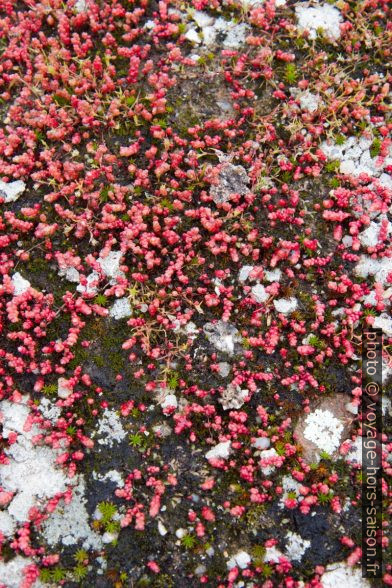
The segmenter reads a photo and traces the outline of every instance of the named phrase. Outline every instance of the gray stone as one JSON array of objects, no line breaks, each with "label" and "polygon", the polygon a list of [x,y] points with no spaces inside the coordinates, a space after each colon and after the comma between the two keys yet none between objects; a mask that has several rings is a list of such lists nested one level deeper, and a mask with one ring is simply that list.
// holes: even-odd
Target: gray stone
[{"label": "gray stone", "polygon": [[230,355],[234,355],[235,344],[240,343],[242,339],[240,333],[234,325],[221,320],[216,323],[206,323],[203,328],[204,333],[209,341],[217,350]]}]

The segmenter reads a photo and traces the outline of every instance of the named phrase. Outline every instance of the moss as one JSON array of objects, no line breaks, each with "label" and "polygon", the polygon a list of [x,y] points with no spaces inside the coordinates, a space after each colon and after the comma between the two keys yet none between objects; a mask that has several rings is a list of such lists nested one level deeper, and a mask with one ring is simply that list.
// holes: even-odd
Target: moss
[{"label": "moss", "polygon": [[175,110],[181,106],[182,106],[181,110],[176,111],[178,114],[177,119],[173,125],[173,121],[171,121],[172,125],[177,127],[180,132],[186,135],[188,134],[187,129],[197,125],[201,122],[199,117],[195,113],[191,106],[187,105],[184,109],[184,105],[181,100],[179,103],[175,105]]},{"label": "moss", "polygon": [[264,578],[270,578],[273,574],[273,568],[271,565],[267,564],[263,564],[261,573]]},{"label": "moss", "polygon": [[226,562],[224,558],[222,553],[216,551],[215,553],[213,562],[208,566],[206,574],[212,578],[216,578],[220,576],[224,577],[227,572]]},{"label": "moss", "polygon": [[103,354],[102,358],[105,365],[108,359],[109,361],[109,365],[113,371],[118,372],[122,370],[125,366],[125,352],[123,351],[121,346],[124,339],[125,339],[124,335],[123,326],[122,327],[109,329],[101,341],[101,346]]},{"label": "moss", "polygon": [[97,367],[101,368],[105,367],[106,363],[105,358],[99,355],[93,355],[92,358],[93,361]]},{"label": "moss", "polygon": [[76,345],[73,349],[74,358],[69,362],[68,367],[73,370],[74,369],[78,366],[84,364],[87,359],[88,359],[89,355],[88,351],[79,344],[80,345]]},{"label": "moss", "polygon": [[340,161],[336,160],[335,160],[327,163],[325,167],[326,171],[330,172],[334,172],[339,169],[340,165]]},{"label": "moss", "polygon": [[179,385],[180,378],[180,374],[177,372],[169,372],[169,373],[167,377],[167,385],[171,390],[175,390]]},{"label": "moss", "polygon": [[74,359],[70,362],[69,366],[74,368],[78,365],[83,364],[89,357],[99,367],[109,366],[113,371],[118,372],[124,369],[126,365],[126,357],[121,345],[125,338],[123,325],[114,325],[112,321],[109,321],[100,317],[88,318],[80,336],[80,340],[90,340],[91,344],[87,349],[78,344],[74,347]]},{"label": "moss", "polygon": [[2,545],[2,558],[5,564],[6,563],[7,563],[13,559],[16,555],[15,551],[14,550],[10,545],[11,544],[7,542]]},{"label": "moss", "polygon": [[146,588],[152,585],[152,581],[149,577],[145,576],[141,577],[136,583],[136,588]]},{"label": "moss", "polygon": [[51,570],[48,568],[44,568],[40,570],[39,579],[44,583],[50,583],[52,580],[51,574]]},{"label": "moss", "polygon": [[370,147],[370,151],[371,157],[375,158],[376,157],[379,155],[381,148],[381,141],[377,136],[373,141]]},{"label": "moss", "polygon": [[181,542],[185,549],[190,550],[194,549],[194,548],[196,545],[196,539],[193,535],[189,534],[186,534],[181,540]]},{"label": "moss", "polygon": [[266,551],[266,548],[262,545],[254,545],[251,549],[251,554],[253,562],[253,564],[257,567],[263,566],[263,562]]},{"label": "moss", "polygon": [[35,257],[30,259],[26,266],[26,270],[27,269],[29,273],[34,274],[45,272],[46,273],[48,268],[47,261],[44,260],[43,257]]},{"label": "moss", "polygon": [[109,197],[109,193],[112,188],[112,186],[108,185],[101,190],[100,194],[100,198],[99,198],[101,203],[105,203],[107,202]]},{"label": "moss", "polygon": [[54,95],[53,98],[54,102],[59,106],[63,107],[69,105],[70,103],[70,99],[63,96],[58,95]]},{"label": "moss", "polygon": [[57,393],[57,390],[58,388],[56,384],[47,384],[49,385],[45,385],[42,389],[42,393],[46,395],[53,395]]},{"label": "moss", "polygon": [[285,68],[284,78],[286,82],[290,84],[294,84],[297,81],[298,75],[297,69],[295,64],[293,63],[287,63],[286,67]]},{"label": "moss", "polygon": [[250,531],[257,530],[260,526],[260,522],[262,518],[265,513],[266,508],[264,504],[260,504],[250,506],[245,515],[246,525]]},{"label": "moss", "polygon": [[174,579],[170,576],[168,574],[162,573],[163,574],[158,574],[154,579],[152,584],[153,588],[172,588],[175,586],[174,581]]}]

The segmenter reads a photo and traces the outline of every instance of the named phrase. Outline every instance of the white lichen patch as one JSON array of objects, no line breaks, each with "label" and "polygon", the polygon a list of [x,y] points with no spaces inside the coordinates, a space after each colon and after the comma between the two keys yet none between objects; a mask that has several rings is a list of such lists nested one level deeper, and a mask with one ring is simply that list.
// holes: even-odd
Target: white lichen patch
[{"label": "white lichen patch", "polygon": [[191,28],[187,30],[184,36],[188,41],[199,44],[202,40],[196,29],[192,28]]},{"label": "white lichen patch", "polygon": [[120,487],[120,488],[124,486],[124,481],[120,473],[116,470],[112,469],[105,473],[106,474],[101,474],[94,471],[93,474],[93,478],[103,483],[108,481],[116,484],[116,486]]},{"label": "white lichen patch", "polygon": [[[7,562],[0,560],[0,584],[2,588],[20,588],[23,584],[25,577],[24,571],[34,563],[32,559],[23,557],[18,555]],[[37,581],[32,584],[32,588],[40,588],[44,585],[39,581]]]},{"label": "white lichen patch", "polygon": [[54,546],[60,543],[66,546],[75,545],[80,543],[84,549],[99,549],[102,545],[101,537],[92,530],[89,524],[89,517],[86,509],[85,488],[85,483],[83,477],[79,476],[78,483],[73,489],[73,494],[71,502],[67,503],[61,501],[57,508],[43,524],[42,534],[49,545]]},{"label": "white lichen patch", "polygon": [[304,554],[311,544],[311,542],[302,538],[299,534],[289,531],[286,536],[286,548],[285,553],[287,557],[290,561],[301,561]]},{"label": "white lichen patch", "polygon": [[249,265],[245,265],[241,267],[241,268],[238,275],[238,279],[240,282],[244,282],[248,279],[250,274],[254,268],[254,266]]},{"label": "white lichen patch", "polygon": [[345,456],[345,460],[349,463],[362,464],[362,437],[358,435],[355,441],[351,442],[349,450]]},{"label": "white lichen patch", "polygon": [[58,381],[58,389],[57,393],[59,398],[63,399],[67,399],[72,393],[72,389],[68,380],[64,378],[59,378]]},{"label": "white lichen patch", "polygon": [[352,396],[338,393],[311,404],[309,408],[309,412],[300,416],[294,430],[294,437],[302,448],[302,457],[308,463],[317,463],[320,459],[320,453],[323,451],[332,456],[337,456],[337,452],[343,442],[349,437],[350,425],[354,417],[352,412],[346,407],[352,400]]},{"label": "white lichen patch", "polygon": [[177,397],[172,393],[167,393],[164,397],[160,404],[163,411],[164,410],[169,409],[169,408],[176,409],[178,405]]},{"label": "white lichen patch", "polygon": [[241,389],[239,385],[229,384],[229,385],[222,394],[218,401],[222,404],[222,408],[225,410],[236,410],[242,407],[245,401],[249,394],[249,391],[245,389]]},{"label": "white lichen patch", "polygon": [[316,111],[318,109],[319,105],[320,97],[308,91],[300,94],[299,99],[300,105],[302,109],[307,111],[311,113]]},{"label": "white lichen patch", "polygon": [[6,183],[0,179],[0,196],[4,199],[5,203],[9,203],[17,201],[21,194],[25,191],[26,185],[22,180],[18,180],[11,182]]},{"label": "white lichen patch", "polygon": [[[276,452],[275,448],[271,448],[260,451],[260,468],[264,475],[267,476],[271,475],[276,469],[275,461],[280,461],[281,459],[277,452]],[[267,463],[271,461],[271,464]]]},{"label": "white lichen patch", "polygon": [[87,11],[88,7],[87,0],[76,0],[75,5],[74,3],[74,8],[77,13],[82,13]]},{"label": "white lichen patch", "polygon": [[19,272],[15,272],[15,273],[12,277],[12,283],[14,287],[14,296],[18,296],[26,292],[31,286],[30,282],[27,279],[23,278]]},{"label": "white lichen patch", "polygon": [[244,45],[246,37],[250,30],[249,26],[245,23],[236,23],[233,21],[229,21],[220,17],[215,20],[215,23],[202,27],[201,31],[204,45],[210,46],[218,42],[221,42],[224,48],[233,49],[237,49]]},{"label": "white lichen patch", "polygon": [[96,294],[98,290],[99,275],[97,272],[93,271],[86,278],[86,284],[79,283],[76,289],[79,292],[89,294]]},{"label": "white lichen patch", "polygon": [[[97,260],[103,274],[109,281],[110,286],[116,284],[118,276],[124,278],[125,274],[120,269],[120,264],[123,253],[120,251],[111,251],[105,256],[99,255],[101,256]],[[99,280],[99,276],[98,272],[94,270],[86,277],[87,283],[86,285],[79,284],[76,290],[83,293],[94,294],[97,292],[97,284]]]},{"label": "white lichen patch", "polygon": [[218,371],[219,375],[223,378],[225,378],[229,376],[231,370],[231,366],[229,363],[225,362],[219,362],[218,365]]},{"label": "white lichen patch", "polygon": [[199,329],[193,321],[188,321],[185,325],[180,321],[173,315],[168,315],[168,317],[173,323],[174,327],[173,332],[177,333],[181,333],[187,336],[191,340],[195,339],[199,333]]},{"label": "white lichen patch", "polygon": [[124,254],[120,251],[110,251],[105,257],[101,256],[99,257],[98,262],[100,266],[105,277],[109,278],[114,285],[117,277],[124,277],[124,273],[119,269],[121,259]]},{"label": "white lichen patch", "polygon": [[316,445],[320,451],[323,450],[332,455],[338,448],[341,442],[341,438],[344,427],[340,420],[335,417],[332,412],[328,410],[317,409],[312,413],[311,413],[306,417],[304,435],[306,439],[307,439]]},{"label": "white lichen patch", "polygon": [[170,436],[172,432],[172,428],[168,425],[165,423],[161,423],[157,425],[154,425],[152,428],[153,432],[160,438],[164,438]]},{"label": "white lichen patch", "polygon": [[196,338],[199,332],[199,329],[193,321],[189,321],[182,330],[182,332],[188,336],[188,338],[192,340]]},{"label": "white lichen patch", "polygon": [[239,0],[239,2],[245,9],[254,8],[258,6],[261,6],[264,2],[264,0]]},{"label": "white lichen patch", "polygon": [[373,259],[369,256],[365,255],[361,255],[358,264],[355,266],[354,271],[357,276],[364,278],[368,278],[368,276],[374,276],[375,281],[379,282],[386,286],[388,285],[388,275],[392,273],[392,258],[385,257],[378,259]]},{"label": "white lichen patch", "polygon": [[256,302],[260,303],[264,303],[269,297],[268,291],[267,293],[265,289],[265,288],[262,284],[258,284],[254,286],[253,286],[251,290],[252,296]]},{"label": "white lichen patch", "polygon": [[224,19],[218,18],[215,24],[215,29],[217,30],[218,34],[222,32],[225,36],[223,42],[223,47],[231,49],[238,49],[245,44],[246,37],[250,31],[249,26],[245,23],[236,23],[232,21],[225,21]]},{"label": "white lichen patch", "polygon": [[214,21],[214,17],[213,17],[205,12],[199,11],[200,10],[196,10],[192,13],[192,17],[198,26],[198,27],[203,28],[210,25],[213,25]]},{"label": "white lichen patch", "polygon": [[13,517],[6,511],[0,511],[0,532],[3,536],[7,538],[11,537],[14,533],[16,528],[16,523]]},{"label": "white lichen patch", "polygon": [[106,544],[112,543],[117,540],[119,533],[117,532],[105,532],[102,536],[102,541],[105,545]]},{"label": "white lichen patch", "polygon": [[302,485],[291,476],[287,475],[282,478],[281,486],[283,490],[281,497],[279,501],[279,508],[285,508],[285,501],[288,497],[288,495],[295,494],[297,499],[300,495],[300,489]]},{"label": "white lichen patch", "polygon": [[123,428],[119,415],[113,410],[105,409],[102,416],[99,421],[95,434],[98,438],[98,444],[111,447],[116,443],[120,443],[125,437],[126,433]]},{"label": "white lichen patch", "polygon": [[281,551],[277,548],[274,546],[266,548],[265,556],[264,557],[264,562],[269,563],[279,563],[280,559],[283,555]]},{"label": "white lichen patch", "polygon": [[357,415],[358,413],[358,407],[356,404],[352,403],[347,403],[345,406],[346,410],[352,414]]},{"label": "white lichen patch", "polygon": [[258,450],[262,450],[267,449],[270,447],[270,439],[267,437],[257,437],[252,443],[252,447],[253,447]]},{"label": "white lichen patch", "polygon": [[350,588],[370,588],[370,584],[366,579],[362,578],[362,574],[360,568],[355,568],[349,565],[345,562],[338,562],[340,563],[329,564],[326,568],[326,570],[320,579],[323,588],[335,588],[339,587]]},{"label": "white lichen patch", "polygon": [[387,337],[392,337],[392,317],[386,313],[382,313],[380,316],[376,317],[375,318],[372,326],[375,328],[380,328]]},{"label": "white lichen patch", "polygon": [[170,409],[177,409],[178,405],[178,401],[176,396],[170,388],[162,386],[157,388],[155,394],[155,400],[160,406],[163,411]]},{"label": "white lichen patch", "polygon": [[379,235],[382,228],[382,221],[386,222],[386,231],[387,238],[392,232],[392,224],[388,220],[386,215],[380,215],[377,219],[377,221],[371,221],[369,225],[365,230],[361,232],[359,236],[359,240],[364,247],[376,247],[379,241]]},{"label": "white lichen patch", "polygon": [[392,145],[389,149],[389,156],[382,158],[376,157],[372,157],[370,150],[373,141],[372,138],[360,137],[349,137],[342,145],[338,145],[324,141],[321,145],[321,149],[328,158],[333,161],[340,161],[340,173],[357,177],[364,174],[373,178],[377,178],[382,185],[392,188],[392,179],[384,170],[392,164]]},{"label": "white lichen patch", "polygon": [[287,315],[290,314],[296,310],[298,303],[297,299],[293,297],[286,299],[278,299],[273,301],[274,306],[277,312]]},{"label": "white lichen patch", "polygon": [[305,3],[297,5],[295,10],[298,21],[298,31],[308,31],[310,39],[315,40],[319,31],[322,30],[324,36],[332,40],[337,40],[341,35],[340,26],[343,19],[338,9],[327,3],[316,6],[311,6]]},{"label": "white lichen patch", "polygon": [[66,280],[73,283],[79,283],[80,279],[80,275],[78,270],[72,266],[65,266],[59,269],[58,275],[61,277],[65,277]]},{"label": "white lichen patch", "polygon": [[[392,359],[390,359],[384,356],[383,358],[382,365],[382,380],[384,384],[386,383],[388,379],[392,377]],[[387,402],[388,400],[383,397],[383,402]]]},{"label": "white lichen patch", "polygon": [[265,273],[265,279],[269,282],[279,282],[281,278],[282,274],[281,270],[279,269],[276,269],[272,270],[267,270]]},{"label": "white lichen patch", "polygon": [[48,420],[54,423],[57,421],[61,414],[61,408],[57,406],[47,398],[42,398],[38,407],[44,419]]},{"label": "white lichen patch", "polygon": [[7,401],[1,401],[0,406],[3,428],[3,438],[7,440],[10,434],[17,433],[17,440],[4,451],[10,462],[2,466],[0,472],[0,485],[5,491],[15,493],[8,507],[8,512],[17,522],[22,523],[28,520],[29,511],[33,506],[42,507],[47,500],[67,489],[67,479],[64,473],[56,464],[56,458],[60,452],[46,446],[33,444],[33,437],[40,433],[40,429],[35,425],[27,426],[27,421],[31,414],[27,405],[28,397],[24,396],[22,402],[18,404]]},{"label": "white lichen patch", "polygon": [[206,453],[205,455],[206,459],[210,460],[213,459],[226,459],[229,457],[231,450],[231,443],[230,441],[226,441],[218,444],[213,448]]},{"label": "white lichen patch", "polygon": [[245,551],[241,550],[231,557],[227,563],[227,567],[229,570],[235,568],[233,567],[238,567],[241,569],[246,569],[249,565],[251,562],[251,558],[249,554]]},{"label": "white lichen patch", "polygon": [[124,297],[123,298],[117,299],[112,306],[109,311],[109,316],[115,320],[119,320],[131,316],[132,312],[131,306],[128,298]]}]

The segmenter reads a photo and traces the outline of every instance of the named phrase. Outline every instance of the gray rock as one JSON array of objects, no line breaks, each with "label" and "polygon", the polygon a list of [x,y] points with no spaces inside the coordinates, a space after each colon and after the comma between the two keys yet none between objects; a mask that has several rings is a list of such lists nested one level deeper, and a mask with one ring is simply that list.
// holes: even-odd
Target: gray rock
[{"label": "gray rock", "polygon": [[220,320],[216,323],[206,323],[203,328],[203,330],[208,340],[217,350],[230,355],[234,355],[235,344],[241,342],[242,338],[237,328],[233,325]]},{"label": "gray rock", "polygon": [[244,195],[249,192],[248,185],[250,181],[245,169],[241,166],[236,166],[227,162],[223,164],[223,165],[218,177],[218,183],[211,188],[211,195],[215,203],[223,203],[228,201],[232,195],[237,194]]},{"label": "gray rock", "polygon": [[222,378],[226,378],[229,374],[231,370],[231,367],[229,363],[225,362],[221,362],[218,364],[219,370],[219,374]]}]

